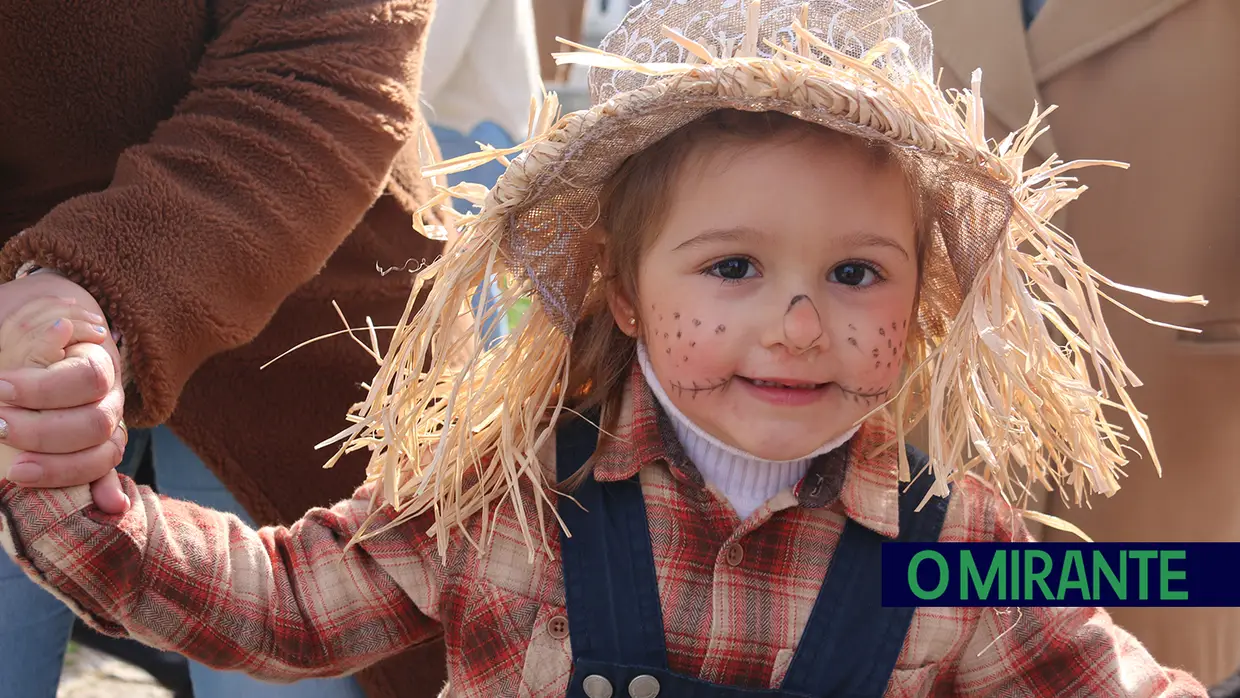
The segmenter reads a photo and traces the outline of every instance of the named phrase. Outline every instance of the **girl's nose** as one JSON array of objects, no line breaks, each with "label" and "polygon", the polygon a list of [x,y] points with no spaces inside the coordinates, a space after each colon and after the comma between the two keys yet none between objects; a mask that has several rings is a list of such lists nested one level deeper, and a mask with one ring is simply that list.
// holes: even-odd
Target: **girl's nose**
[{"label": "girl's nose", "polygon": [[821,348],[825,335],[823,321],[812,299],[806,295],[798,295],[791,300],[784,315],[783,324],[785,345],[793,354],[800,354],[816,347]]}]

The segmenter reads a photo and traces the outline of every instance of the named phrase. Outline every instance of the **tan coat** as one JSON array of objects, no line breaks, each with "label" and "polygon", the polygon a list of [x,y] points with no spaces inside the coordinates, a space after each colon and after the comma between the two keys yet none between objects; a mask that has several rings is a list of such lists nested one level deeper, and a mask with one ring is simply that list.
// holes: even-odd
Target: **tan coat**
[{"label": "tan coat", "polygon": [[[1065,160],[1099,158],[1128,162],[1131,169],[1089,168],[1078,175],[1090,190],[1066,208],[1062,222],[1096,270],[1119,282],[1181,294],[1204,294],[1208,307],[1168,305],[1126,295],[1118,299],[1148,317],[1205,330],[1201,335],[1186,335],[1146,324],[1118,310],[1106,310],[1113,336],[1144,385],[1131,393],[1148,418],[1164,473],[1160,480],[1148,456],[1133,458],[1120,494],[1084,510],[1050,501],[1048,509],[1077,523],[1100,541],[1224,541],[1240,539],[1240,449],[1233,434],[1240,426],[1240,2],[1233,0],[1049,0],[1026,34],[1019,0],[947,0],[920,12],[933,29],[943,88],[965,87],[974,69],[983,69],[982,92],[988,112],[987,135],[1000,138],[1026,122],[1035,103],[1059,106],[1035,156],[1043,159],[1056,152]],[[1240,662],[1240,609],[1113,609],[1117,621],[1135,633],[1162,663],[1186,667],[1209,685],[1232,672]],[[1068,540],[1065,536],[1048,532],[1047,539]],[[1132,446],[1145,454],[1134,433]]]},{"label": "tan coat", "polygon": [[585,0],[533,0],[538,49],[543,81],[562,81],[567,79],[570,66],[557,66],[551,54],[568,50],[557,41],[557,37],[577,42],[581,41],[584,20]]}]

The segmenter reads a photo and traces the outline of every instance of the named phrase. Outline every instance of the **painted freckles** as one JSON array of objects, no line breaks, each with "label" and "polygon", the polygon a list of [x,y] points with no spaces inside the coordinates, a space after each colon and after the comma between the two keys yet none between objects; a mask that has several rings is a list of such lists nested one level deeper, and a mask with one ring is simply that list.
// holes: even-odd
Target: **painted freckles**
[{"label": "painted freckles", "polygon": [[[872,328],[868,331],[857,331],[857,325],[849,324],[848,328],[857,334],[847,337],[847,343],[861,351],[867,351],[874,364],[872,369],[868,369],[854,378],[858,385],[845,385],[841,383],[841,389],[846,398],[869,407],[887,399],[894,378],[893,373],[899,366],[899,356],[904,347],[906,338],[902,336],[902,327],[898,321],[891,321]],[[907,319],[903,325],[907,327]]]},{"label": "painted freckles", "polygon": [[[659,315],[660,322],[653,328],[648,338],[652,351],[662,350],[662,354],[674,358],[673,368],[681,368],[692,362],[698,342],[698,334],[704,323],[700,318],[682,317],[682,313],[677,310],[671,312],[671,322],[667,321],[666,315]],[[671,385],[675,393],[695,398],[699,394],[705,394],[722,389],[729,379],[721,378],[706,380],[700,378],[696,380],[673,381]],[[715,334],[722,334],[726,329],[725,325],[718,325],[715,330]]]}]

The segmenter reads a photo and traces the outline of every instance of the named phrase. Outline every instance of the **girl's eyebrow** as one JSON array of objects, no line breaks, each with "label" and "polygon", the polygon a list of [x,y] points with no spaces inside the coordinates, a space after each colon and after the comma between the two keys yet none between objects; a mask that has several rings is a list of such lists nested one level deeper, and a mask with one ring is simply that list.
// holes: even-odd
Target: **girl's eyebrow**
[{"label": "girl's eyebrow", "polygon": [[748,226],[740,226],[729,228],[709,229],[680,244],[673,248],[674,252],[715,242],[734,242],[746,240],[759,239],[768,237],[768,232]]},{"label": "girl's eyebrow", "polygon": [[[747,226],[712,229],[706,230],[673,248],[673,252],[705,245],[714,242],[734,242],[766,238],[769,234],[763,230]],[[884,235],[861,230],[842,235],[838,241],[841,246],[853,248],[858,247],[887,247],[895,250],[908,259],[912,257],[902,244]]]},{"label": "girl's eyebrow", "polygon": [[906,260],[911,258],[909,253],[902,244],[884,235],[861,230],[839,236],[840,246],[855,247],[887,247],[895,250],[902,254]]}]

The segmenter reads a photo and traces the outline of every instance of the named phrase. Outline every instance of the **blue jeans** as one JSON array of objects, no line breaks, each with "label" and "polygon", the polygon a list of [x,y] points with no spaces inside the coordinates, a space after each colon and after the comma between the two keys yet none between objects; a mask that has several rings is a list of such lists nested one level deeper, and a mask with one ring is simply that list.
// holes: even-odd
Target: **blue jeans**
[{"label": "blue jeans", "polygon": [[74,617],[67,607],[50,594],[30,581],[6,554],[0,554],[0,678],[0,698],[52,698],[56,696],[65,651],[73,627]]},{"label": "blue jeans", "polygon": [[[6,555],[0,555],[0,698],[55,698],[66,647],[74,621],[73,615],[61,602],[28,579]],[[153,449],[155,477],[161,494],[236,514],[251,527],[254,523],[224,486],[190,450],[168,428],[160,427],[148,432],[134,430],[120,471],[131,476],[135,472],[143,449]],[[352,678],[311,680],[285,685],[265,683],[236,672],[216,671],[191,660],[190,671],[196,698],[365,698],[360,686]]]}]

